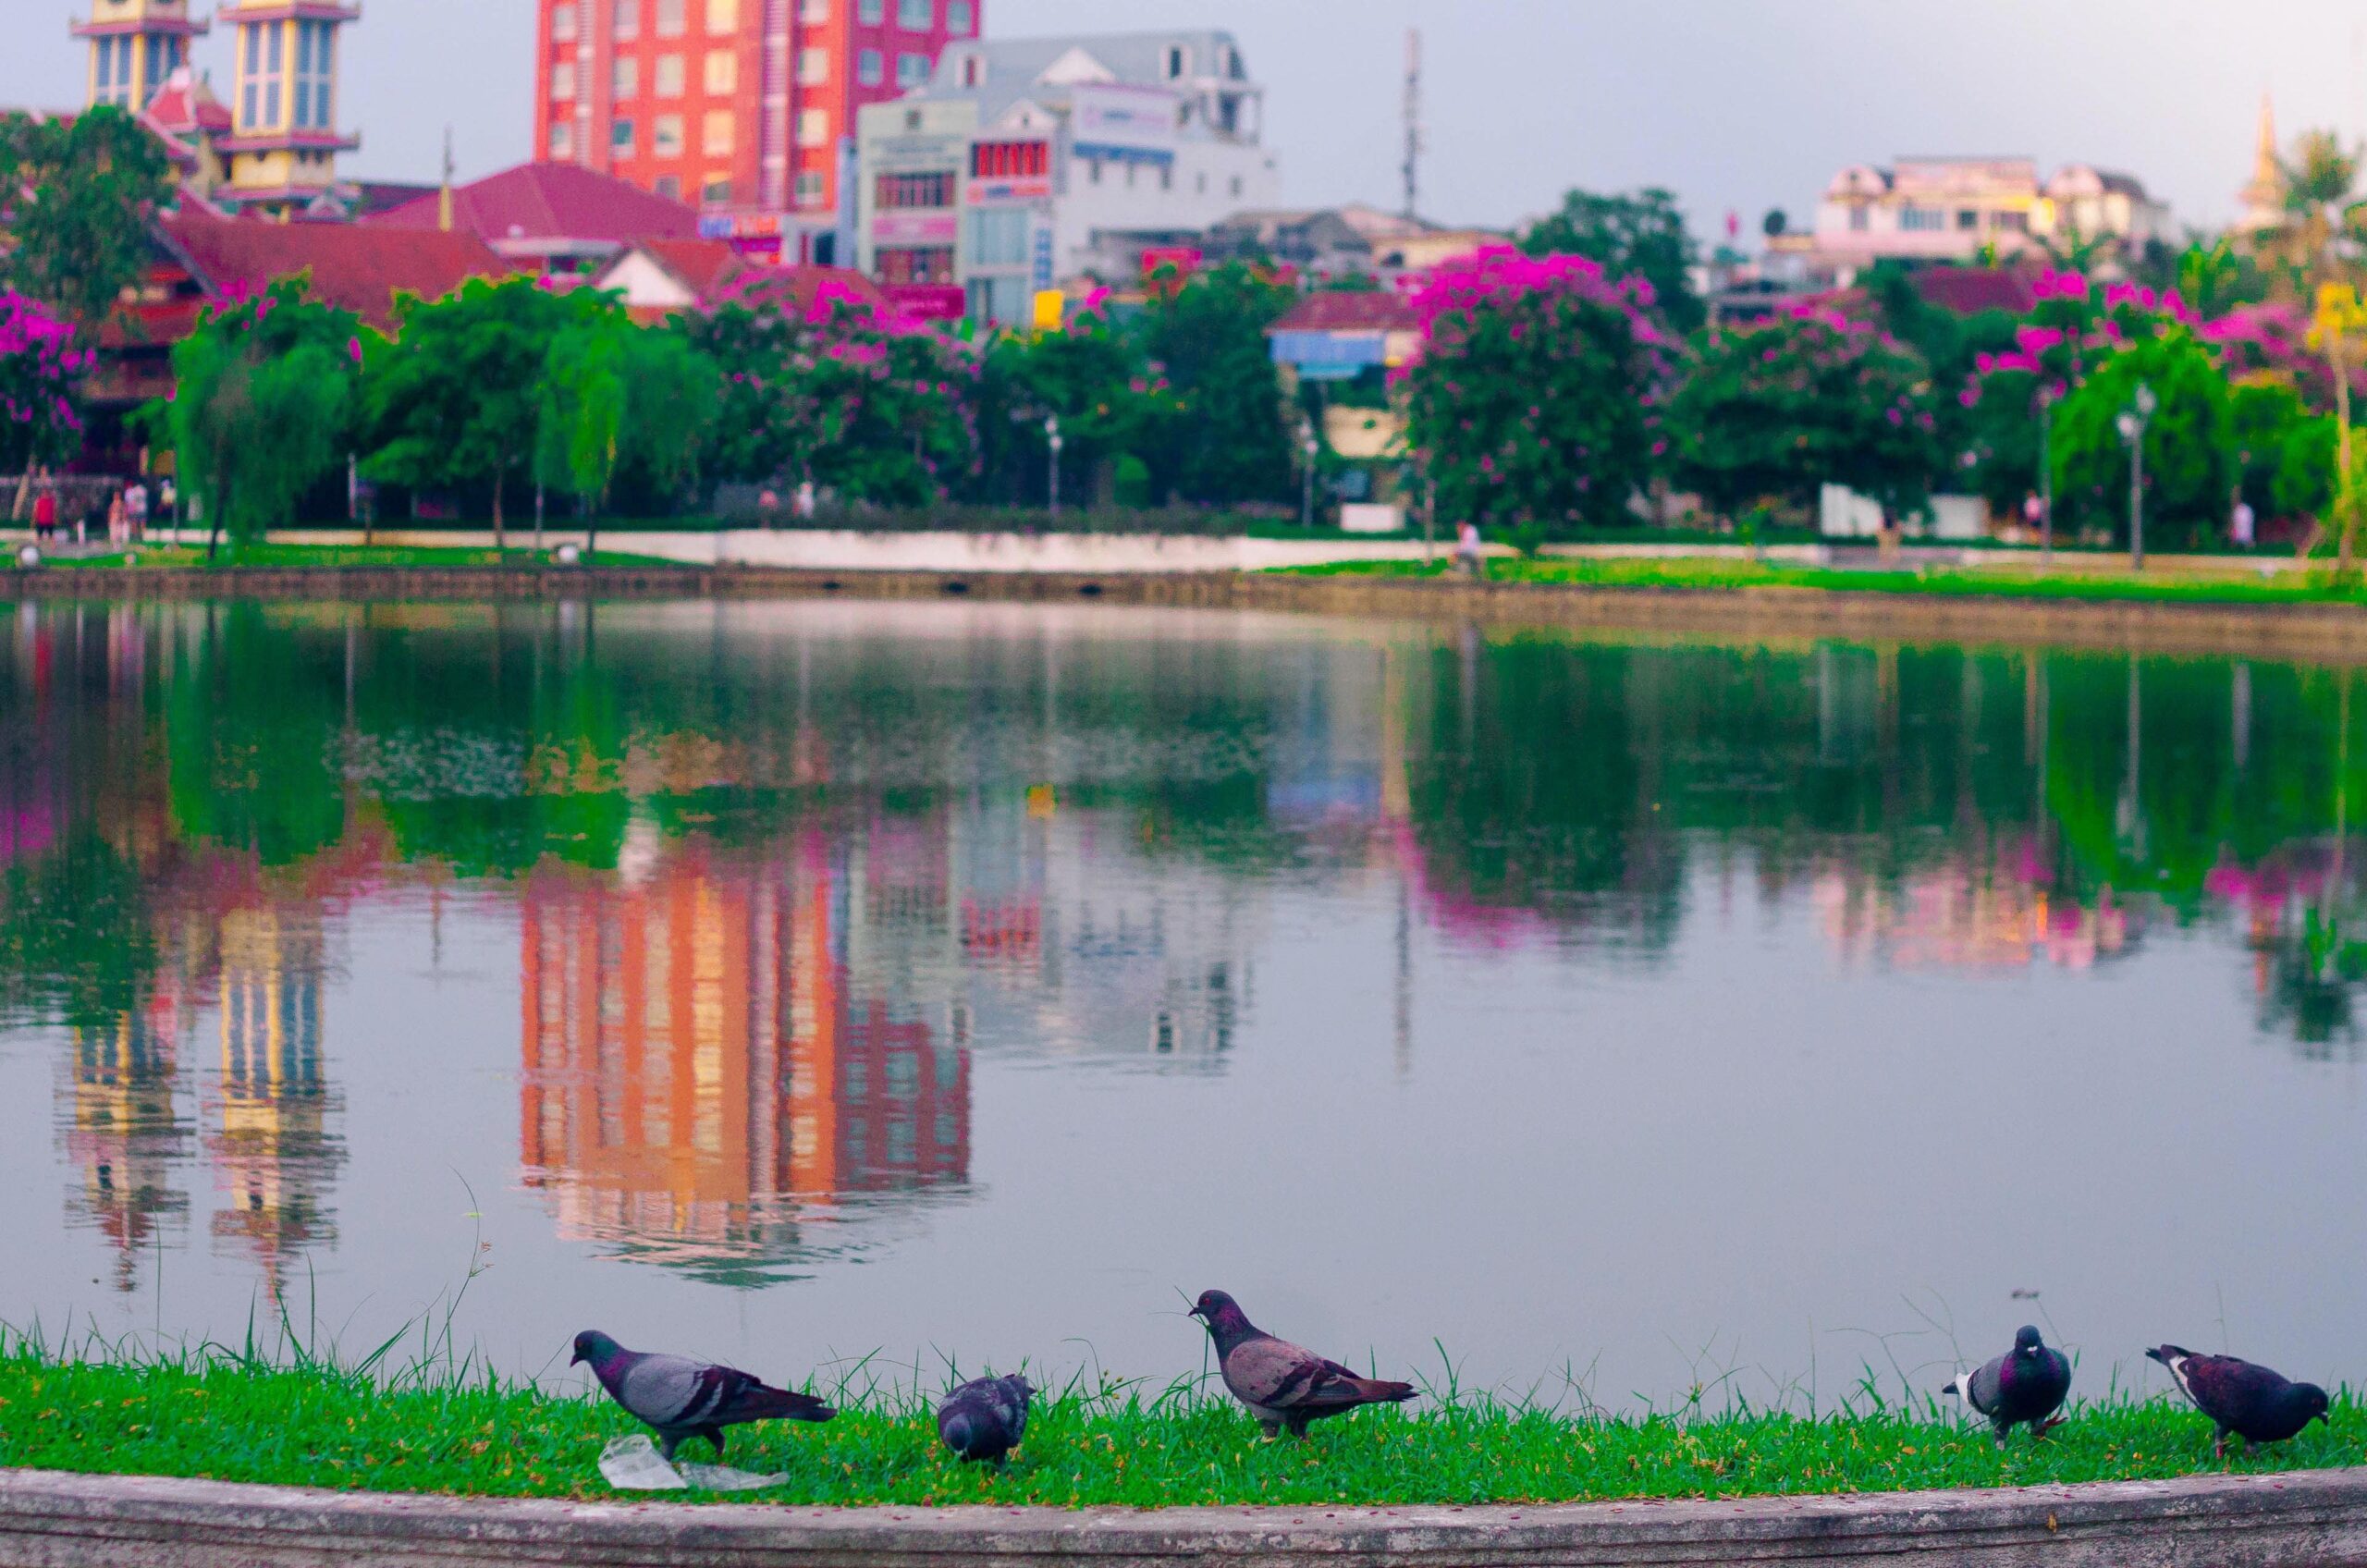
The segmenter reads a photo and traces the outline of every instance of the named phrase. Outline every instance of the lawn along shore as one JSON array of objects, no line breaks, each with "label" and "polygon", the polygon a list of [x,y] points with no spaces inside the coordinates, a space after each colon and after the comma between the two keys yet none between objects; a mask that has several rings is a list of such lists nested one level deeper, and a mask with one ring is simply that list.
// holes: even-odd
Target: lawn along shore
[{"label": "lawn along shore", "polygon": [[[1069,1508],[1248,1504],[1460,1505],[1656,1499],[1730,1499],[2033,1485],[2351,1467],[2367,1461],[2367,1412],[2348,1390],[2336,1394],[2330,1420],[2291,1441],[2214,1464],[2210,1421],[2183,1404],[2163,1401],[2073,1405],[2071,1420],[2035,1444],[2019,1434],[2001,1452],[1980,1420],[1959,1420],[1935,1401],[1817,1416],[1735,1409],[1640,1417],[1602,1417],[1471,1401],[1365,1412],[1318,1427],[1307,1439],[1269,1442],[1220,1391],[1118,1385],[1093,1391],[1072,1387],[1040,1398],[1022,1447],[1005,1470],[958,1464],[939,1446],[926,1399],[907,1393],[816,1391],[843,1403],[828,1424],[770,1423],[733,1432],[727,1462],[788,1481],[736,1501],[814,1506],[993,1504]],[[568,1498],[614,1497],[596,1468],[608,1439],[642,1429],[607,1402],[483,1378],[371,1378],[189,1356],[140,1364],[58,1361],[20,1344],[0,1356],[0,1468],[197,1478],[376,1491]]]}]

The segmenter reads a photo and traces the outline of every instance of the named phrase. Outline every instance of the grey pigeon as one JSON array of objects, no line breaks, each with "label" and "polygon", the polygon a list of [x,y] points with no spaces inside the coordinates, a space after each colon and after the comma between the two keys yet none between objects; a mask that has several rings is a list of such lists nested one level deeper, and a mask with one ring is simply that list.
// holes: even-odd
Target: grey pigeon
[{"label": "grey pigeon", "polygon": [[2015,1349],[1970,1371],[1960,1373],[1943,1391],[1961,1396],[1969,1407],[1990,1419],[2000,1447],[2014,1426],[2027,1423],[2035,1440],[2060,1421],[2053,1417],[2067,1397],[2071,1377],[2070,1364],[2064,1355],[2044,1344],[2037,1327],[2025,1325],[2017,1331]]},{"label": "grey pigeon", "polygon": [[1000,1467],[1024,1437],[1033,1388],[1023,1376],[1010,1375],[972,1379],[953,1388],[937,1408],[938,1429],[944,1444],[963,1461],[989,1462]]},{"label": "grey pigeon", "polygon": [[1310,1422],[1373,1403],[1404,1402],[1417,1396],[1411,1384],[1361,1378],[1349,1368],[1255,1328],[1229,1293],[1211,1290],[1201,1293],[1189,1315],[1203,1320],[1216,1347],[1220,1373],[1228,1390],[1257,1419],[1269,1439],[1284,1430],[1294,1437],[1303,1437]]},{"label": "grey pigeon", "polygon": [[2146,1355],[2165,1366],[2184,1395],[2215,1424],[2214,1457],[2225,1458],[2226,1436],[2232,1431],[2247,1443],[2282,1441],[2300,1434],[2312,1419],[2330,1423],[2328,1396],[2319,1385],[2292,1382],[2269,1368],[2232,1356],[2198,1354],[2177,1345],[2165,1344],[2146,1351]]},{"label": "grey pigeon", "polygon": [[693,1437],[705,1438],[722,1458],[725,1427],[764,1420],[787,1419],[817,1422],[831,1420],[835,1409],[816,1398],[769,1386],[737,1369],[669,1354],[640,1353],[624,1349],[607,1334],[590,1329],[576,1335],[570,1364],[588,1364],[612,1401],[659,1433],[662,1457],[671,1462],[680,1444]]}]

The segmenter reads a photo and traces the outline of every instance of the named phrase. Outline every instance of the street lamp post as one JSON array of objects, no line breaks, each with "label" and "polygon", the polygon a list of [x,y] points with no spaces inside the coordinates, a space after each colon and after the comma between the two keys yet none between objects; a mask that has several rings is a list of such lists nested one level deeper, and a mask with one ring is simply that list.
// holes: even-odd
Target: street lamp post
[{"label": "street lamp post", "polygon": [[1045,428],[1049,453],[1049,510],[1050,518],[1057,523],[1060,510],[1061,455],[1063,444],[1057,414],[1047,415]]},{"label": "street lamp post", "polygon": [[1313,523],[1313,515],[1316,461],[1319,447],[1313,427],[1310,423],[1303,431],[1302,448],[1304,459],[1304,475],[1302,521],[1303,528],[1311,531]]},{"label": "street lamp post", "polygon": [[2051,560],[2053,535],[2053,508],[2052,431],[2054,399],[2053,387],[2042,387],[2039,393],[2042,423],[2041,496],[2041,543],[2042,566]]},{"label": "street lamp post", "polygon": [[2130,449],[2130,496],[2131,570],[2143,570],[2142,454],[2146,431],[2158,407],[2158,399],[2149,385],[2140,383],[2130,407],[2117,416],[2116,426]]}]

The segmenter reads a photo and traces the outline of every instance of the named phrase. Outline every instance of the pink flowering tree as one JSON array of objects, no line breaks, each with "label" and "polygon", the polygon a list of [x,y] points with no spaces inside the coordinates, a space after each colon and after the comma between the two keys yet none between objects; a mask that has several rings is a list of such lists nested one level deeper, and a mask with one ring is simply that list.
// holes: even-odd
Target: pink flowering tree
[{"label": "pink flowering tree", "polygon": [[34,467],[54,465],[73,456],[80,444],[82,426],[76,406],[75,385],[95,357],[74,347],[75,329],[16,291],[0,288],[0,472],[29,473]]},{"label": "pink flowering tree", "polygon": [[1772,503],[1798,515],[1813,508],[1823,483],[1844,484],[1902,515],[1920,510],[1944,463],[1928,365],[1914,350],[1866,322],[1851,320],[1834,309],[1802,304],[1757,325],[1709,328],[1696,337],[1696,362],[1670,405],[1674,479],[1730,518],[1754,504]]},{"label": "pink flowering tree", "polygon": [[1652,290],[1639,279],[1613,280],[1597,263],[1572,255],[1529,256],[1497,247],[1435,270],[1414,297],[1423,333],[1419,359],[1401,376],[1408,414],[1407,440],[1436,485],[1441,517],[1453,523],[1467,519],[1528,550],[1558,532],[1632,524],[1631,499],[1645,484],[1663,444],[1662,406],[1672,377],[1668,344],[1650,314]]},{"label": "pink flowering tree", "polygon": [[708,463],[713,477],[731,482],[794,485],[807,482],[856,504],[915,506],[938,503],[975,467],[977,445],[974,400],[978,371],[975,353],[954,337],[877,307],[852,290],[827,282],[814,298],[801,300],[776,290],[751,293],[706,313],[680,319],[674,328],[718,369],[722,381]]}]

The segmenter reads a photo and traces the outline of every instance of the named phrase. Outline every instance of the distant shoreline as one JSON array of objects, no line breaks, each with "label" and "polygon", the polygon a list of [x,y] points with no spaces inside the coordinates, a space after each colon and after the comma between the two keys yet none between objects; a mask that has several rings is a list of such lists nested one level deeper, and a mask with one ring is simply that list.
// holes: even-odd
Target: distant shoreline
[{"label": "distant shoreline", "polygon": [[1492,629],[1608,630],[1753,640],[2003,643],[2367,663],[2367,606],[2348,602],[2077,598],[1998,592],[1967,595],[1781,586],[1615,586],[1539,581],[1481,582],[1355,573],[852,570],[656,564],[583,566],[52,567],[0,572],[0,599],[540,602],[593,599],[752,599],[842,596],[898,601],[960,599],[1257,610],[1469,624]]}]

